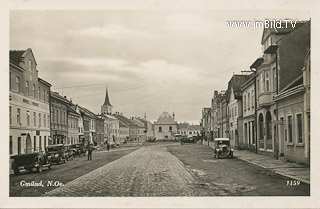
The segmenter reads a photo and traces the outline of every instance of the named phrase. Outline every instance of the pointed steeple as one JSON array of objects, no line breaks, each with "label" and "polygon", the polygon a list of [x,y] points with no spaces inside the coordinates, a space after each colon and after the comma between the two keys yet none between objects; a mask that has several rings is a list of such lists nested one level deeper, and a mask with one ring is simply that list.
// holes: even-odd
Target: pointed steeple
[{"label": "pointed steeple", "polygon": [[108,87],[106,84],[106,92],[105,101],[103,105],[104,106],[111,106],[112,108],[112,106],[109,100],[108,91]]}]

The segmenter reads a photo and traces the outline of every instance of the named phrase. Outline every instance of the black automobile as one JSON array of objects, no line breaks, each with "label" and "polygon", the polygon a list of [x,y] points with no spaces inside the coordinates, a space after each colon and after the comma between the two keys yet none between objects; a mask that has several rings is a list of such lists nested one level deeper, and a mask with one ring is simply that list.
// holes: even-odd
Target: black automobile
[{"label": "black automobile", "polygon": [[216,138],[214,141],[215,145],[214,150],[214,157],[216,158],[225,157],[229,158],[233,158],[233,154],[234,150],[230,148],[230,140],[227,138]]},{"label": "black automobile", "polygon": [[68,151],[65,147],[64,144],[54,144],[56,145],[51,145],[46,147],[46,152],[50,157],[51,155],[51,162],[54,163],[58,164],[61,163],[65,163],[68,155]]},{"label": "black automobile", "polygon": [[50,156],[39,148],[35,148],[37,149],[26,151],[26,150],[24,151],[28,153],[22,154],[14,155],[10,157],[13,161],[12,167],[14,171],[14,174],[18,175],[22,170],[27,170],[31,172],[32,172],[35,167],[38,173],[40,173],[44,167],[51,168],[51,156]]},{"label": "black automobile", "polygon": [[85,147],[82,143],[77,143],[79,144],[73,144],[69,147],[71,147],[73,151],[73,156],[76,157],[76,156],[80,157],[81,155],[85,156],[86,152],[86,148]]}]

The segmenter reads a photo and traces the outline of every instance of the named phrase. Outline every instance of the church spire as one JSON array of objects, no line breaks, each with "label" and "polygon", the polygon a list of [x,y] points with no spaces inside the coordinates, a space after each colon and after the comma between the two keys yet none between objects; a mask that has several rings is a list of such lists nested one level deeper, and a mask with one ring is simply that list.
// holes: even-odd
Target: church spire
[{"label": "church spire", "polygon": [[108,87],[106,84],[106,92],[105,101],[103,105],[104,106],[111,106],[112,108],[112,106],[109,100],[108,91]]}]

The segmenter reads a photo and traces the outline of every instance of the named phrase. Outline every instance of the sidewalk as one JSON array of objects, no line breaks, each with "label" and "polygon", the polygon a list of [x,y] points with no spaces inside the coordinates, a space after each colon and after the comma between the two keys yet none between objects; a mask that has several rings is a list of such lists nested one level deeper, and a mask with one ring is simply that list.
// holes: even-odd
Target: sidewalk
[{"label": "sidewalk", "polygon": [[271,170],[276,173],[290,178],[298,180],[305,183],[310,184],[310,168],[306,166],[302,165],[296,163],[286,162],[282,160],[278,160],[274,158],[267,156],[256,154],[247,150],[235,150],[233,155],[239,159],[240,159],[264,168]]},{"label": "sidewalk", "polygon": [[[310,167],[309,167],[295,163],[287,162],[282,160],[278,160],[272,157],[256,154],[247,150],[235,150],[234,152],[234,156],[239,159],[243,160],[250,163],[261,167],[272,171],[278,174],[294,179],[298,180],[305,183],[310,184]],[[210,147],[213,145],[211,142]]]}]

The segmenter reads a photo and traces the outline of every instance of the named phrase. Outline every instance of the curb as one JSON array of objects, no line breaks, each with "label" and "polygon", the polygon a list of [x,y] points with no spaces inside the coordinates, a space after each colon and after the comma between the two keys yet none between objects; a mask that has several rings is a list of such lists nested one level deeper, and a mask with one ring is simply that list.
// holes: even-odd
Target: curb
[{"label": "curb", "polygon": [[238,159],[245,161],[251,164],[253,164],[257,166],[261,167],[265,169],[271,170],[275,173],[283,176],[297,180],[299,180],[299,181],[310,185],[310,181],[303,179],[300,178],[295,176],[290,175],[280,172],[273,170],[267,167],[260,164],[255,163],[251,161],[247,160],[237,156]]}]

